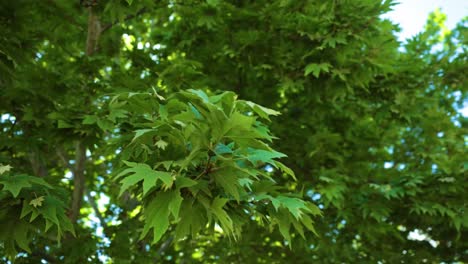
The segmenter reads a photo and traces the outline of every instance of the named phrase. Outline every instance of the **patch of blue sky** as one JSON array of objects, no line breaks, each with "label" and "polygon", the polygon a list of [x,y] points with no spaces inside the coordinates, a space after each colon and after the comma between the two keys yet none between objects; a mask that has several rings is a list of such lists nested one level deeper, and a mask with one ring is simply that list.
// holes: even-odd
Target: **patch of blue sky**
[{"label": "patch of blue sky", "polygon": [[464,0],[401,0],[395,2],[399,3],[393,7],[393,11],[387,13],[382,16],[383,18],[387,18],[400,25],[402,31],[396,34],[401,42],[417,34],[423,30],[429,14],[439,8],[447,15],[446,25],[448,29],[453,29],[456,25],[459,22],[468,15],[468,1]]}]

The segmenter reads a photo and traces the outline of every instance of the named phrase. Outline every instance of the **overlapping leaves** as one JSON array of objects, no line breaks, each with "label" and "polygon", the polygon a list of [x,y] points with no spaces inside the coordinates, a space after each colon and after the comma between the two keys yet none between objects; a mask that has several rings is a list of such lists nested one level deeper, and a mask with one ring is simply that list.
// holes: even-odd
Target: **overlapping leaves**
[{"label": "overlapping leaves", "polygon": [[[207,226],[213,228],[217,225],[229,236],[235,238],[240,236],[243,225],[254,219],[259,223],[267,223],[272,226],[277,225],[285,239],[291,240],[291,227],[304,237],[304,230],[314,231],[311,216],[321,214],[316,206],[290,193],[280,186],[275,185],[273,174],[266,171],[266,166],[276,168],[276,176],[281,174],[294,178],[294,172],[276,159],[287,156],[272,149],[268,144],[273,138],[263,120],[269,120],[269,115],[278,115],[278,112],[248,101],[237,100],[236,95],[230,91],[212,96],[198,90],[189,90],[176,93],[166,100],[157,95],[148,93],[118,95],[110,102],[110,107],[117,107],[134,114],[120,123],[131,124],[135,132],[130,141],[125,135],[121,139],[127,143],[120,156],[124,161],[123,171],[115,177],[121,184],[121,193],[131,190],[143,196],[145,224],[141,237],[145,237],[152,229],[153,243],[158,242],[174,223],[176,239],[181,239],[189,235],[195,235]],[[137,105],[148,107],[138,109]]]},{"label": "overlapping leaves", "polygon": [[6,253],[13,258],[16,254],[16,245],[27,252],[31,252],[29,245],[31,238],[38,229],[55,235],[58,242],[66,231],[74,233],[73,227],[65,213],[66,206],[62,200],[56,196],[54,188],[41,178],[23,174],[12,174],[7,172],[12,168],[7,165],[0,165],[0,222],[2,223],[0,227],[0,241],[4,242]]}]

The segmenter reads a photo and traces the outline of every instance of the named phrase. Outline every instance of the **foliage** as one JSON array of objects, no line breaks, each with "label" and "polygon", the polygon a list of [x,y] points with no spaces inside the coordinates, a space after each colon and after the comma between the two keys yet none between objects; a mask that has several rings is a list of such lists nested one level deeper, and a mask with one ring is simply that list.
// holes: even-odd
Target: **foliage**
[{"label": "foliage", "polygon": [[[60,200],[58,190],[56,190],[42,178],[21,174],[14,175],[7,173],[11,168],[11,166],[0,165],[0,183],[3,187],[0,192],[0,200],[2,204],[0,208],[0,220],[2,224],[0,231],[0,238],[4,243],[4,248],[7,256],[14,257],[17,253],[15,243],[23,250],[32,253],[28,243],[37,231],[46,234],[51,229],[50,235],[55,234],[58,242],[66,231],[74,233],[73,227],[65,212],[66,205]],[[56,230],[50,228],[55,226]],[[29,220],[26,218],[30,215]]]},{"label": "foliage", "polygon": [[282,0],[234,1],[199,0],[177,1],[95,1],[22,1],[0,1],[0,222],[0,255],[20,263],[290,263],[392,263],[397,262],[462,263],[468,261],[466,188],[467,118],[456,111],[467,101],[466,18],[450,31],[444,25],[445,16],[439,10],[432,13],[423,32],[400,44],[393,35],[399,28],[381,17],[395,4],[391,1],[304,1]]},{"label": "foliage", "polygon": [[310,202],[305,201],[281,191],[281,186],[277,186],[273,177],[265,171],[264,166],[272,166],[283,171],[286,175],[294,177],[293,172],[282,163],[273,159],[287,156],[273,150],[265,141],[272,141],[267,127],[253,113],[268,120],[268,115],[280,113],[248,101],[236,100],[236,96],[231,92],[210,96],[199,90],[190,90],[173,94],[165,103],[158,103],[158,99],[165,100],[161,95],[148,93],[132,93],[115,96],[108,107],[121,114],[121,123],[132,125],[135,135],[131,141],[125,140],[119,141],[115,144],[124,147],[118,159],[123,160],[126,168],[115,177],[121,182],[120,196],[129,188],[138,186],[141,181],[142,190],[137,190],[143,199],[145,222],[141,237],[145,236],[153,228],[153,243],[158,242],[172,223],[176,223],[175,239],[179,240],[190,234],[194,236],[207,224],[213,228],[217,223],[227,235],[234,238],[240,237],[242,233],[242,226],[253,220],[267,225],[278,225],[284,238],[290,240],[290,231],[291,225],[304,236],[304,227],[313,231],[312,221],[308,214],[319,214],[319,209]]}]

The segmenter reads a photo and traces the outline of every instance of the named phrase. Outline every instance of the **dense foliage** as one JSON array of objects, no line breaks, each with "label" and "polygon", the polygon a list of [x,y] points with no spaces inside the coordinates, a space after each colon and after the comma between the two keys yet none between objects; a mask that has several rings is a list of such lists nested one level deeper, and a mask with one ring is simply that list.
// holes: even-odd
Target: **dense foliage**
[{"label": "dense foliage", "polygon": [[459,263],[468,262],[467,157],[468,119],[456,111],[468,100],[466,18],[452,31],[444,27],[445,16],[437,10],[429,17],[425,30],[402,44],[393,36],[398,27],[380,16],[392,8],[392,1],[358,0],[315,1],[276,0],[240,1],[199,0],[177,1],[57,0],[37,1],[0,1],[0,261],[22,263],[267,263]]}]

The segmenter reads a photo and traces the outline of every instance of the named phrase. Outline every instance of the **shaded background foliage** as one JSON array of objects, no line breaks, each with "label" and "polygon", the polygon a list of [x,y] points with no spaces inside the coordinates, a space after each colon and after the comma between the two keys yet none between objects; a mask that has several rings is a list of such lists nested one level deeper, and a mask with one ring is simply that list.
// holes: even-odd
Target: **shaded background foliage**
[{"label": "shaded background foliage", "polygon": [[[18,255],[17,263],[38,263],[42,259],[52,263],[101,263],[110,258],[116,263],[174,262],[179,263],[337,263],[346,262],[375,263],[464,262],[468,261],[466,192],[467,119],[456,111],[467,99],[466,19],[450,32],[443,28],[444,15],[436,11],[430,16],[424,32],[401,44],[393,34],[397,27],[379,16],[391,9],[392,1],[353,0],[327,1],[116,1],[35,1],[21,0],[0,2],[0,112],[0,163],[11,165],[16,172],[44,178],[52,185],[63,187],[64,197],[86,197],[65,201],[77,236],[65,238],[60,245],[49,235],[40,233],[29,241],[32,252]],[[248,225],[240,240],[234,243],[219,233],[202,233],[188,240],[173,241],[170,233],[156,245],[150,246],[148,240],[137,241],[142,223],[135,211],[140,203],[129,194],[118,198],[119,186],[110,176],[119,165],[115,152],[113,123],[119,114],[106,106],[115,93],[150,91],[152,87],[165,96],[186,88],[202,89],[208,92],[233,91],[240,97],[280,111],[282,115],[273,119],[270,130],[279,138],[272,146],[289,156],[282,161],[294,170],[299,181],[292,182],[274,170],[278,183],[292,190],[303,190],[304,199],[310,199],[322,209],[323,217],[314,220],[318,236],[308,235],[306,240],[294,238],[291,250],[277,231],[270,232],[256,225]],[[415,230],[423,234],[421,241],[408,235]],[[120,134],[131,136],[131,127],[121,127]],[[5,255],[5,245],[0,243],[0,255]]]}]

